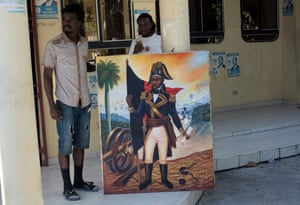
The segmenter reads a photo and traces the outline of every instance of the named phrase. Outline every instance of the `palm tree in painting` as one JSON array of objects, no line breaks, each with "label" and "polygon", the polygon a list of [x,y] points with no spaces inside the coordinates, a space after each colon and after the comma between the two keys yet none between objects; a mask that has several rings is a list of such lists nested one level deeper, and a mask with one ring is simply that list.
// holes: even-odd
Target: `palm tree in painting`
[{"label": "palm tree in painting", "polygon": [[101,61],[97,64],[98,84],[100,89],[104,89],[105,96],[104,96],[106,119],[107,120],[108,134],[111,130],[111,122],[110,103],[110,98],[109,94],[113,87],[117,85],[119,80],[120,80],[119,71],[120,73],[119,67],[118,65],[110,60],[107,62],[102,61],[104,60],[99,60]]}]

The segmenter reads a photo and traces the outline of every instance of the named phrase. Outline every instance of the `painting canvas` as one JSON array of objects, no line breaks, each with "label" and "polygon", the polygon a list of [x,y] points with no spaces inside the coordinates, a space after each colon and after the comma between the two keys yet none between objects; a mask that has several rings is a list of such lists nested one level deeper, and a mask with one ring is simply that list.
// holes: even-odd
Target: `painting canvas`
[{"label": "painting canvas", "polygon": [[102,147],[101,151],[103,186],[104,194],[117,194],[197,190],[213,190],[215,182],[213,156],[213,142],[211,122],[210,97],[209,51],[195,51],[189,52],[161,54],[98,56],[96,60],[96,64],[98,79],[98,101],[100,132]]}]

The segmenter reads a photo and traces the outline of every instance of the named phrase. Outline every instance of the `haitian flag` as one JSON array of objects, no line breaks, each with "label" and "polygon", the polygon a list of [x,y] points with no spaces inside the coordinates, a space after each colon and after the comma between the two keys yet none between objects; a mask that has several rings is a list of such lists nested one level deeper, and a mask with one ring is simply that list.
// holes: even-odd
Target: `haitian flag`
[{"label": "haitian flag", "polygon": [[[127,84],[127,95],[131,95],[133,96],[132,103],[135,110],[139,108],[138,107],[140,103],[140,97],[141,93],[145,90],[145,85],[146,83],[137,76],[133,71],[129,64],[128,63],[126,68]],[[144,144],[143,136],[144,138],[143,129],[143,120],[142,118],[134,117],[131,113],[130,118],[130,126],[131,132],[134,151],[136,155],[139,148],[140,149]]]}]

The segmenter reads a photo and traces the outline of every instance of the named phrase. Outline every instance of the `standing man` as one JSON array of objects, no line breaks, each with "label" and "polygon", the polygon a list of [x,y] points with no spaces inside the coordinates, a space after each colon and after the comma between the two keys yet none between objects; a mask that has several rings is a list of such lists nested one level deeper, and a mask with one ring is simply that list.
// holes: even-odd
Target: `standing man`
[{"label": "standing man", "polygon": [[[83,180],[84,149],[89,147],[90,123],[90,101],[87,80],[87,68],[88,42],[80,35],[80,31],[84,18],[84,12],[82,8],[79,4],[72,4],[62,9],[62,28],[63,32],[48,42],[45,50],[43,62],[44,70],[44,86],[50,108],[50,112],[52,119],[56,120],[58,136],[58,155],[64,187],[63,194],[67,200],[78,200],[81,198],[74,189],[86,191],[97,191],[100,189],[91,182],[87,182]],[[74,163],[74,181],[72,185],[69,170],[70,160],[69,156],[72,152]],[[53,73],[55,73],[56,91],[55,89],[56,98],[56,102],[54,101],[53,90]]]},{"label": "standing man", "polygon": [[147,13],[141,13],[137,19],[138,29],[138,34],[140,35],[137,39],[132,41],[129,51],[129,54],[148,53],[162,53],[161,36],[157,34],[156,33],[156,26],[153,20],[151,15]]},{"label": "standing man", "polygon": [[139,189],[142,190],[149,186],[152,182],[153,160],[155,148],[157,144],[160,167],[161,177],[161,182],[169,189],[173,188],[173,184],[168,179],[168,170],[167,159],[168,149],[175,148],[176,146],[176,138],[171,121],[172,120],[179,131],[181,135],[189,139],[189,136],[183,128],[176,109],[176,95],[168,92],[164,83],[164,80],[171,80],[172,78],[168,72],[167,67],[161,62],[157,62],[152,65],[149,81],[151,88],[149,91],[143,91],[140,96],[141,100],[138,109],[134,109],[132,100],[134,96],[130,95],[127,95],[126,100],[129,112],[137,117],[141,117],[145,116],[146,120],[146,132],[144,140],[145,154],[145,166],[146,180],[139,184]]}]

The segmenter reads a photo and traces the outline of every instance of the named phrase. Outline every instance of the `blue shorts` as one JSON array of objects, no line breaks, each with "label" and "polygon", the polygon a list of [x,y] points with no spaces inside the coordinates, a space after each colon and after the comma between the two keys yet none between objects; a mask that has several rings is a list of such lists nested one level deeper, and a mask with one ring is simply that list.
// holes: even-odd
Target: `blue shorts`
[{"label": "blue shorts", "polygon": [[65,154],[70,154],[72,151],[72,146],[79,148],[86,149],[84,148],[89,148],[90,136],[90,105],[83,108],[79,107],[74,107],[68,106],[57,100],[56,103],[57,108],[61,111],[62,115],[62,119],[56,121],[58,136],[59,134],[58,144],[58,148],[60,153]]}]

